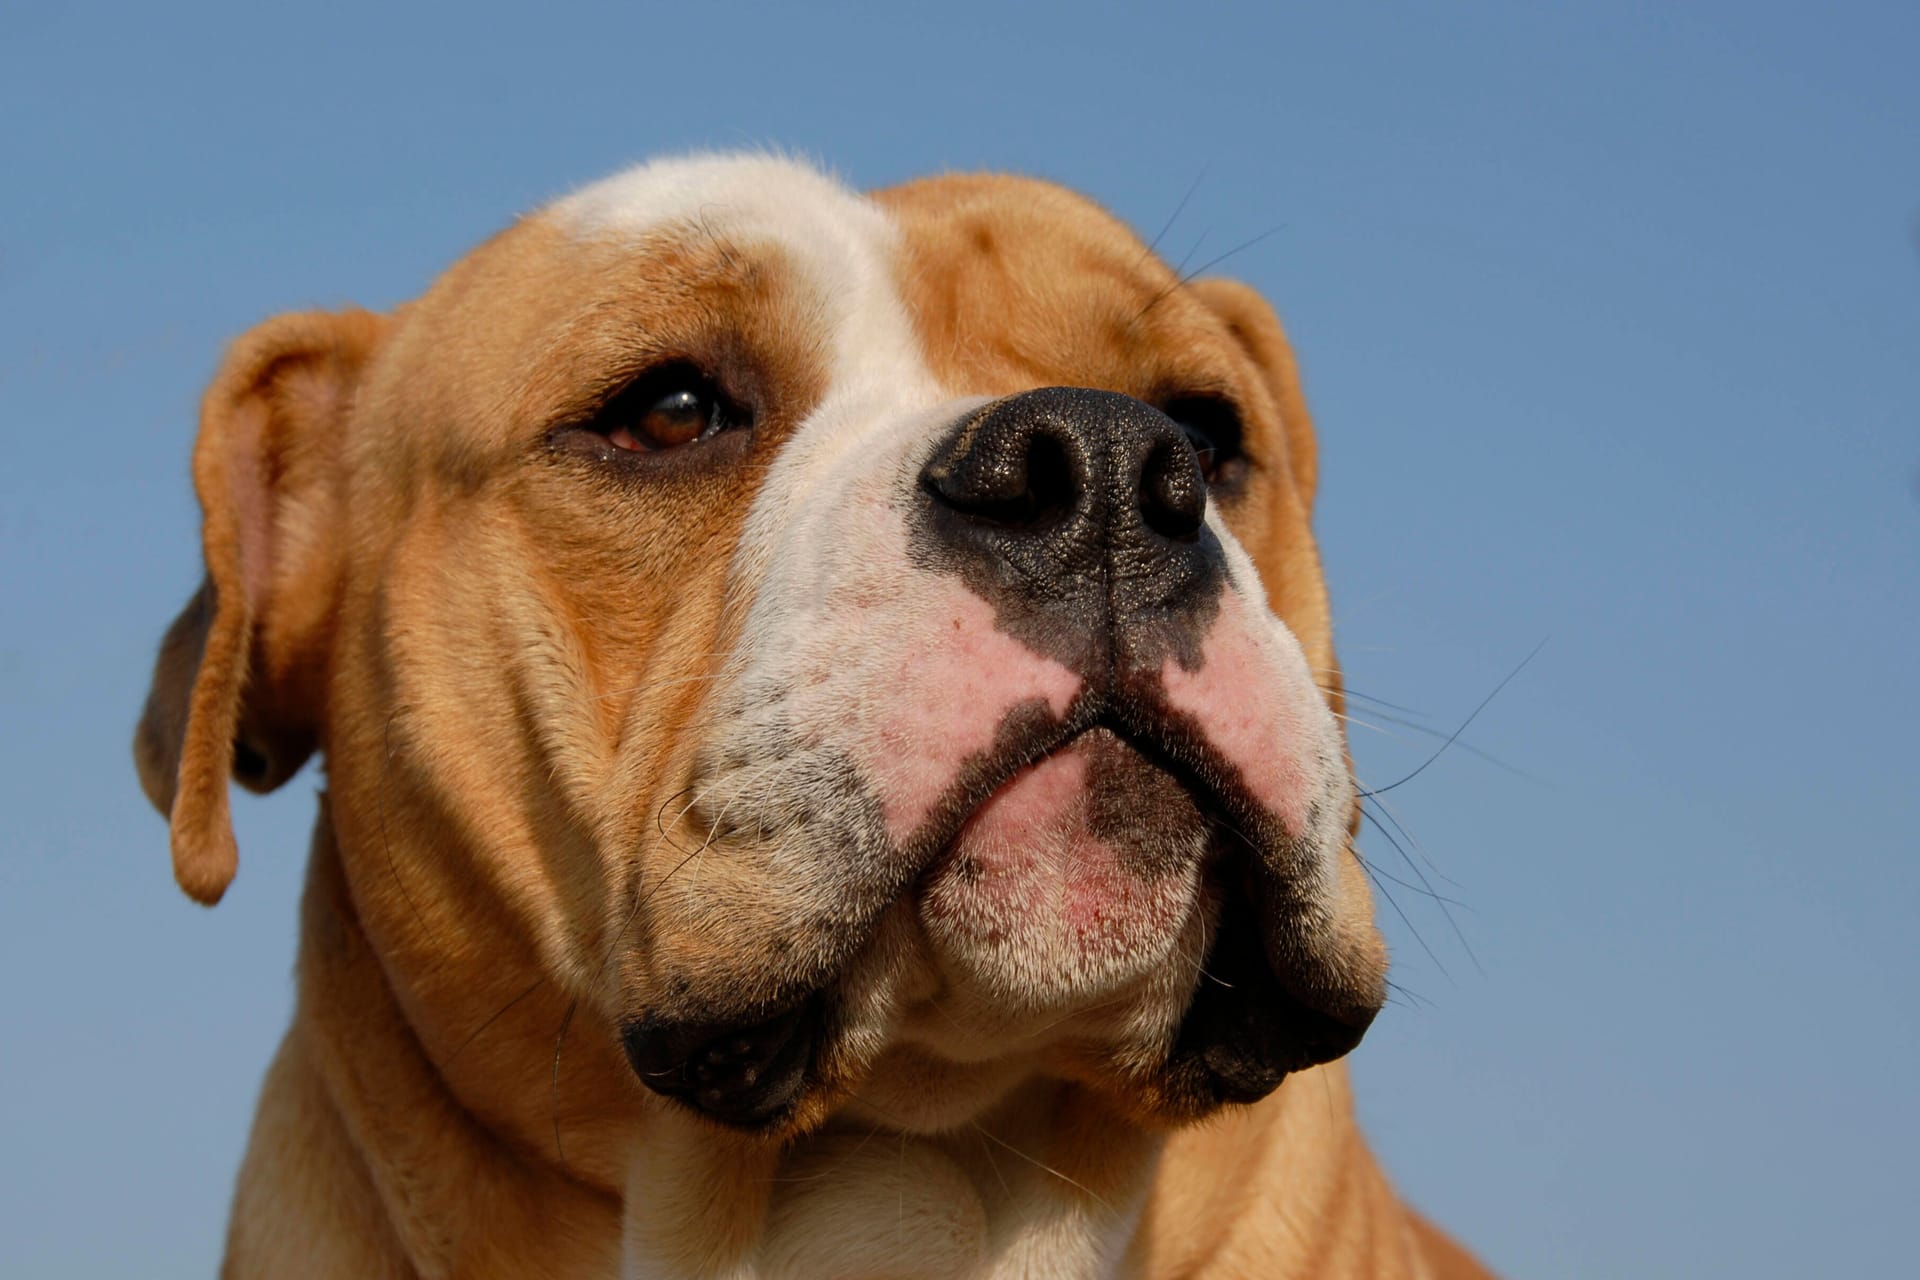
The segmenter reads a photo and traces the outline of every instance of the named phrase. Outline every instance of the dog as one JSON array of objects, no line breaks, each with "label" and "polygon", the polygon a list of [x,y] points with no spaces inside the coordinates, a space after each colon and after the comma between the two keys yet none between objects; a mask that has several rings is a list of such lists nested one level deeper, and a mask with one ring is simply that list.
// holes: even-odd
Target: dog
[{"label": "dog", "polygon": [[1382,1004],[1387,960],[1354,841],[1359,813],[1312,515],[1317,447],[1291,352],[1273,310],[1242,283],[1181,278],[1111,214],[1056,185],[1008,176],[942,176],[863,196],[795,160],[754,154],[661,160],[585,188],[517,221],[393,313],[313,312],[272,318],[236,342],[205,395],[193,463],[207,576],[164,638],[134,748],[143,788],[168,821],[175,879],[199,903],[216,903],[236,872],[228,781],[269,792],[318,751],[326,768],[301,911],[295,1016],[266,1077],[235,1194],[223,1274],[234,1277],[1457,1277],[1485,1275],[1465,1251],[1397,1200],[1358,1132],[1342,1063]]}]

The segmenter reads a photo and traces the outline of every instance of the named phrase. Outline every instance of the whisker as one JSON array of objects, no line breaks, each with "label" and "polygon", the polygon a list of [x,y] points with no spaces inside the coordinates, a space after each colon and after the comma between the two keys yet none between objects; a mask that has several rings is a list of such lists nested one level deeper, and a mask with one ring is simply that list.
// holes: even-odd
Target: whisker
[{"label": "whisker", "polygon": [[1193,180],[1166,221],[1150,242],[1145,247],[1135,265],[1137,267],[1151,257],[1160,242],[1171,229],[1198,189],[1207,173],[1207,165],[1203,164]]},{"label": "whisker", "polygon": [[1175,284],[1158,296],[1143,309],[1142,314],[1155,303],[1185,282],[1184,269],[1187,263],[1199,249],[1211,232],[1204,229],[1186,253],[1173,268]]},{"label": "whisker", "polygon": [[[1184,271],[1185,257],[1175,269],[1175,281],[1158,293],[1132,317],[1135,324],[1163,300],[1208,271],[1240,253],[1258,244],[1285,228],[1286,223],[1278,223],[1205,262],[1190,272]],[[1200,242],[1196,241],[1194,249],[1189,251],[1188,258],[1198,247]]]},{"label": "whisker", "polygon": [[992,1151],[992,1147],[987,1143],[985,1132],[980,1131],[981,1149],[1005,1194],[1011,1197],[1012,1193],[1011,1188]]},{"label": "whisker", "polygon": [[1106,1200],[1081,1183],[1062,1172],[1025,1153],[973,1121],[968,1122],[975,1130],[1013,1154],[1075,1188],[1109,1212],[1115,1212],[1114,1207]]},{"label": "whisker", "polygon": [[1362,813],[1389,842],[1421,883],[1426,894],[1436,902],[1455,936],[1477,970],[1484,976],[1484,971],[1453,914],[1449,905],[1450,900],[1437,892],[1425,875],[1390,831],[1368,813],[1363,801]]},{"label": "whisker", "polygon": [[[799,1184],[828,1180],[839,1168],[861,1152],[882,1131],[878,1125],[867,1125],[859,1143],[851,1151],[843,1153],[832,1165],[814,1174],[777,1176],[768,1178],[768,1182]],[[849,1090],[847,1096],[849,1100],[856,1101],[878,1114],[898,1122],[898,1117],[893,1115],[857,1090]],[[900,1131],[904,1132],[906,1127],[902,1123]]]},{"label": "whisker", "polygon": [[1431,1008],[1436,1007],[1434,1002],[1408,988],[1389,977],[1386,981],[1387,988],[1405,998],[1408,1008]]},{"label": "whisker", "polygon": [[1267,229],[1214,257],[1181,278],[1179,284],[1184,286],[1208,271],[1240,253],[1261,243],[1285,228],[1286,223],[1277,223]]},{"label": "whisker", "polygon": [[1441,745],[1438,749],[1410,773],[1385,786],[1363,791],[1363,795],[1369,797],[1385,793],[1405,784],[1418,776],[1437,760],[1464,732],[1492,700],[1528,666],[1547,643],[1543,638],[1526,657],[1500,681]]},{"label": "whisker", "polygon": [[1405,741],[1404,735],[1366,719],[1347,713],[1335,712],[1335,717],[1351,727],[1366,730],[1396,741]]},{"label": "whisker", "polygon": [[[1508,762],[1460,738],[1453,743],[1456,749],[1464,751],[1510,774],[1541,785],[1549,785],[1543,778]],[[1371,713],[1379,719],[1432,738],[1441,738],[1445,736],[1444,731],[1383,712],[1375,711]]]},{"label": "whisker", "polygon": [[1365,859],[1370,869],[1384,879],[1398,886],[1440,903],[1466,910],[1472,910],[1466,903],[1437,893],[1427,886],[1405,879],[1385,870],[1378,862],[1371,859]]},{"label": "whisker", "polygon": [[1325,668],[1311,668],[1312,673],[1317,677],[1333,676],[1342,682],[1334,686],[1316,681],[1317,686],[1324,692],[1338,692],[1349,698],[1357,699],[1410,716],[1422,716],[1427,714],[1416,709],[1366,694],[1345,683],[1343,671]]},{"label": "whisker", "polygon": [[1414,938],[1416,942],[1443,975],[1451,982],[1451,975],[1401,906],[1367,860],[1361,857],[1359,861],[1364,872],[1386,900]]},{"label": "whisker", "polygon": [[[1376,796],[1362,798],[1363,815],[1369,805],[1387,819],[1405,842],[1418,852],[1430,871],[1457,889],[1466,889],[1461,882],[1447,874],[1406,826],[1387,801]],[[1378,826],[1378,816],[1372,818]]]},{"label": "whisker", "polygon": [[570,1172],[562,1141],[561,1125],[558,1110],[560,1067],[562,1050],[567,1033],[578,1006],[578,999],[570,1002],[558,1030],[553,1059],[550,1087],[550,1111],[556,1152],[563,1169]]},{"label": "whisker", "polygon": [[468,1034],[447,1059],[437,1065],[442,1072],[448,1069],[477,1038],[510,1010],[546,983],[547,978],[543,976],[538,978],[503,1005]]}]

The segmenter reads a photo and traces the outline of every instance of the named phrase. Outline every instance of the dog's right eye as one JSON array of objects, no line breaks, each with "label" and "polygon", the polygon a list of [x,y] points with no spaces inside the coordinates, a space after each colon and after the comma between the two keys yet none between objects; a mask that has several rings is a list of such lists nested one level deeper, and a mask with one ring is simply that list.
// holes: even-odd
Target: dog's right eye
[{"label": "dog's right eye", "polygon": [[623,453],[653,453],[697,444],[744,423],[744,415],[732,406],[708,377],[689,365],[673,365],[649,373],[616,394],[593,417],[585,427]]},{"label": "dog's right eye", "polygon": [[1194,449],[1208,486],[1215,489],[1232,490],[1243,480],[1248,466],[1243,445],[1244,430],[1239,413],[1231,402],[1217,395],[1196,394],[1172,397],[1162,405],[1162,411],[1183,429]]}]

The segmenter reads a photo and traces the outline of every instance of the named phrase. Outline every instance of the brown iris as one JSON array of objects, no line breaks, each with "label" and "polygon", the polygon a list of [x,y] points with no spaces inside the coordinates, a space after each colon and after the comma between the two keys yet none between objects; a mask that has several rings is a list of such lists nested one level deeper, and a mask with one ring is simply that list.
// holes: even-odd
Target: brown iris
[{"label": "brown iris", "polygon": [[1203,476],[1210,487],[1231,489],[1244,478],[1247,468],[1243,444],[1244,430],[1238,411],[1230,401],[1211,393],[1171,397],[1162,406],[1162,411],[1183,429],[1198,458]]},{"label": "brown iris", "polygon": [[[560,422],[547,437],[557,450],[655,474],[651,468],[669,463],[699,465],[737,458],[751,437],[753,413],[746,403],[727,394],[713,377],[688,360],[675,360],[645,371],[616,391],[583,418]],[[716,442],[734,447],[714,448]]]},{"label": "brown iris", "polygon": [[662,450],[696,442],[722,426],[714,397],[702,388],[686,385],[664,388],[656,393],[651,390],[631,407],[636,411],[627,421],[611,425],[607,432],[607,439],[618,448],[637,452]]}]

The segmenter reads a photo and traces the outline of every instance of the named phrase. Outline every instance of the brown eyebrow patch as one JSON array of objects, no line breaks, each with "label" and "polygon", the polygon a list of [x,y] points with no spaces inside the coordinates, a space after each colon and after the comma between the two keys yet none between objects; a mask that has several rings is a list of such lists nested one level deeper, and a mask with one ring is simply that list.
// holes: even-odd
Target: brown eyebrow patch
[{"label": "brown eyebrow patch", "polygon": [[[594,289],[548,336],[524,377],[513,411],[523,430],[584,418],[645,371],[671,361],[685,361],[721,383],[728,395],[754,408],[756,422],[793,424],[824,396],[830,339],[818,307],[809,305],[809,288],[778,243],[727,241],[695,228],[680,228],[620,249],[618,260],[594,275]],[[587,253],[603,253],[603,246],[588,245]]]},{"label": "brown eyebrow patch", "polygon": [[452,490],[471,492],[542,440],[549,428],[583,417],[645,369],[675,357],[701,366],[739,398],[766,407],[754,424],[777,434],[811,410],[824,395],[830,366],[827,324],[813,287],[777,239],[721,237],[693,222],[668,226],[640,239],[576,239],[541,216],[514,225],[459,263],[407,310],[364,395],[392,408],[391,420],[410,425],[359,442],[382,460],[367,471],[393,477],[434,474]]}]

